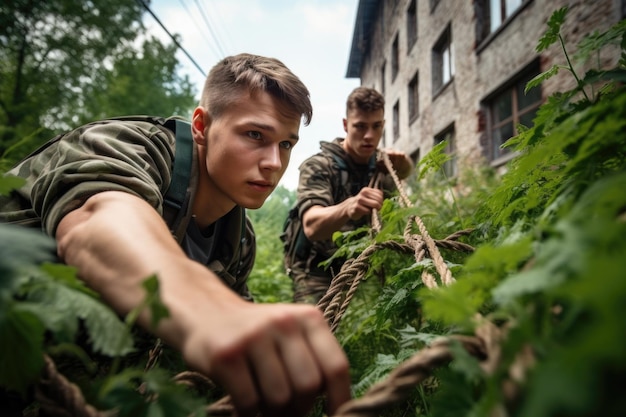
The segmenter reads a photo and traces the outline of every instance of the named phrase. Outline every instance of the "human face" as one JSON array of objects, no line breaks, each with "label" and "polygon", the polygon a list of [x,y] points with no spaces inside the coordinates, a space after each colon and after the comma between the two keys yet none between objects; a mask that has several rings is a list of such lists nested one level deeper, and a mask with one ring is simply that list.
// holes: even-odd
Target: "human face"
[{"label": "human face", "polygon": [[283,103],[264,91],[257,91],[251,94],[246,91],[217,118],[212,120],[204,108],[200,107],[194,111],[193,125],[194,139],[198,144],[198,148],[202,163],[199,181],[199,190],[194,207],[201,207],[196,212],[197,217],[199,210],[209,210],[215,217],[219,217],[232,209],[236,205],[248,208],[259,208],[275,188],[287,168],[292,148],[297,143],[301,116],[290,111]]},{"label": "human face", "polygon": [[344,129],[346,133],[346,137],[343,143],[343,148],[357,164],[367,164],[372,155],[374,154],[382,136],[384,124],[384,109],[368,112],[358,109],[351,109],[343,120]]}]

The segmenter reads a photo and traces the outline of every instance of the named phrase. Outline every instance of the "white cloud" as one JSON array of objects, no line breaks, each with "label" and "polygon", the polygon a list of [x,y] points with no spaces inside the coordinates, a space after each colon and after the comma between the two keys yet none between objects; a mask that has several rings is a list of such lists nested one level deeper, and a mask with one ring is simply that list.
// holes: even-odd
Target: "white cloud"
[{"label": "white cloud", "polygon": [[[280,0],[276,1],[234,0],[197,1],[187,0],[153,0],[150,6],[159,19],[170,32],[181,35],[181,44],[205,72],[225,56],[245,52],[275,57],[285,63],[309,88],[314,111],[312,123],[300,130],[301,139],[292,153],[292,158],[281,184],[290,189],[296,189],[298,177],[298,167],[304,159],[318,151],[320,140],[329,141],[344,134],[342,124],[347,95],[359,84],[359,79],[345,79],[358,0]],[[183,53],[179,52],[179,59],[190,79],[201,89],[205,78]],[[146,14],[145,23],[158,38],[168,42],[169,38],[150,15]],[[218,37],[219,48],[213,41],[213,33]],[[207,29],[205,18],[212,27],[212,33]]]}]

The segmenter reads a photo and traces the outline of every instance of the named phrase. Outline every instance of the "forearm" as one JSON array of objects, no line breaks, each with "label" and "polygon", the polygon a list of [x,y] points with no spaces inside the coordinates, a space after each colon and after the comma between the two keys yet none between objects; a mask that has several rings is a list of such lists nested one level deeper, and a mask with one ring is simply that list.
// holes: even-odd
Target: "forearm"
[{"label": "forearm", "polygon": [[[125,315],[141,303],[146,295],[141,284],[145,279],[154,274],[158,276],[163,301],[170,311],[171,318],[163,321],[157,330],[158,335],[176,346],[185,339],[188,316],[193,314],[194,304],[207,301],[205,293],[230,292],[207,268],[188,259],[174,240],[165,224],[155,210],[142,200],[131,195],[117,192],[107,192],[93,197],[81,208],[67,215],[60,224],[57,235],[60,257],[68,264],[77,267],[79,276],[102,296],[103,300],[121,315]],[[147,327],[150,319],[146,311],[140,317],[140,323]]]},{"label": "forearm", "polygon": [[339,230],[350,220],[349,213],[347,209],[347,204],[345,202],[335,205],[326,207],[320,206],[313,206],[304,213],[303,224],[304,232],[308,239],[313,241],[330,239],[335,231]]}]

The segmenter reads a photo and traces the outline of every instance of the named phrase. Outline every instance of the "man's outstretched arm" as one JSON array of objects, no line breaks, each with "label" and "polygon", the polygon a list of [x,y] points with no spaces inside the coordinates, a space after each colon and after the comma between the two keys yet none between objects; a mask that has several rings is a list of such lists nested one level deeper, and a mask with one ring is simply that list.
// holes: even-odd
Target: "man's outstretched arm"
[{"label": "man's outstretched arm", "polygon": [[[252,416],[260,410],[271,415],[303,415],[308,412],[317,396],[326,393],[330,413],[350,398],[348,363],[344,353],[323,319],[321,312],[313,306],[286,304],[258,305],[244,301],[222,283],[219,278],[204,266],[187,258],[156,211],[142,199],[126,193],[110,191],[94,195],[80,208],[65,216],[56,230],[60,256],[66,263],[77,267],[79,276],[102,296],[103,300],[124,316],[140,303],[145,295],[141,284],[149,275],[158,274],[161,297],[171,316],[160,322],[155,334],[173,347],[179,349],[190,367],[212,378],[230,394],[240,416]],[[140,323],[148,329],[150,320],[145,311],[140,318]]]}]

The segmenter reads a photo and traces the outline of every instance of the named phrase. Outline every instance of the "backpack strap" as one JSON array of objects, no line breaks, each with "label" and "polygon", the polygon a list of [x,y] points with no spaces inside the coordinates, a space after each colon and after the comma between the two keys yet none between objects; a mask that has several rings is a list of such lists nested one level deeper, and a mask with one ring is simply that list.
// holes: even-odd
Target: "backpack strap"
[{"label": "backpack strap", "polygon": [[187,210],[189,203],[188,189],[190,184],[193,153],[193,142],[191,132],[190,123],[179,119],[175,120],[174,130],[176,137],[174,164],[172,172],[172,179],[164,197],[164,218],[177,239],[181,239],[183,236],[178,236],[179,228],[181,222]]},{"label": "backpack strap", "polygon": [[183,120],[175,119],[176,150],[171,183],[166,193],[164,204],[177,210],[180,210],[185,202],[187,190],[191,173],[191,166],[193,150],[193,142],[189,123]]}]

